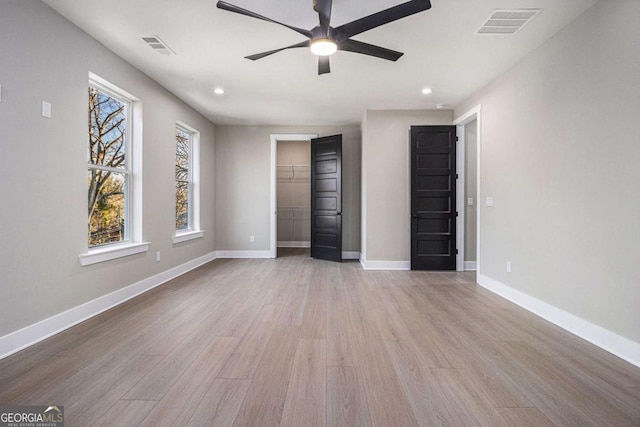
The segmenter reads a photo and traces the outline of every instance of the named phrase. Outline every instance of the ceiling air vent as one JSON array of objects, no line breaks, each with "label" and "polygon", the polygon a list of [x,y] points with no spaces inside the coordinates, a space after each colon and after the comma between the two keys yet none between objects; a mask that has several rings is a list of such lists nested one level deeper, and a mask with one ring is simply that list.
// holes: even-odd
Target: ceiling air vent
[{"label": "ceiling air vent", "polygon": [[511,35],[515,34],[541,12],[541,9],[498,9],[493,12],[482,26],[478,30],[475,34],[484,35]]},{"label": "ceiling air vent", "polygon": [[175,52],[171,49],[157,36],[153,35],[154,36],[141,36],[142,40],[147,43],[150,47],[159,53],[165,55],[175,55]]}]

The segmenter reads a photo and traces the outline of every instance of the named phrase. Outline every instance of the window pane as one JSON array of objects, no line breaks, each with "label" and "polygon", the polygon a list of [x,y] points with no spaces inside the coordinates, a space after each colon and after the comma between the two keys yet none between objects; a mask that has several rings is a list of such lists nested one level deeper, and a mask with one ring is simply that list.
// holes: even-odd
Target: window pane
[{"label": "window pane", "polygon": [[189,228],[189,182],[182,182],[178,181],[176,184],[176,230],[185,230]]},{"label": "window pane", "polygon": [[185,132],[180,129],[176,129],[176,167],[175,171],[176,179],[181,180],[189,180],[189,161],[190,147],[189,149],[191,135],[189,133]]},{"label": "window pane", "polygon": [[89,86],[89,144],[88,149],[89,163],[99,165],[121,168],[126,168],[125,158],[126,140],[125,136],[126,128],[126,104],[125,104],[94,88]]},{"label": "window pane", "polygon": [[94,169],[88,169],[88,215],[89,237],[89,247],[126,240],[125,231],[125,223],[126,215],[125,207],[126,175]]}]

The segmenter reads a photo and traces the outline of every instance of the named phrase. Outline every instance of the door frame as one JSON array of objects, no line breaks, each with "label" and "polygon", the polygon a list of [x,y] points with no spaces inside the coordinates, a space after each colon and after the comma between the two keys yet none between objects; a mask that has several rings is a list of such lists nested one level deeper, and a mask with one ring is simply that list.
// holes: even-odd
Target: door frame
[{"label": "door frame", "polygon": [[457,150],[458,157],[457,162],[459,178],[456,183],[458,212],[457,223],[457,241],[458,253],[456,261],[456,271],[464,271],[465,245],[465,215],[466,205],[464,188],[466,180],[465,169],[465,126],[475,120],[477,123],[476,141],[477,155],[477,193],[475,206],[476,208],[476,228],[477,232],[476,241],[476,268],[477,274],[480,274],[481,258],[480,244],[481,234],[480,229],[481,219],[481,173],[482,119],[482,105],[478,104],[454,120],[453,124],[457,126],[458,145]]},{"label": "door frame", "polygon": [[306,141],[310,143],[311,139],[317,138],[319,134],[270,134],[270,147],[271,151],[270,162],[270,241],[269,258],[277,258],[277,145],[278,141]]}]

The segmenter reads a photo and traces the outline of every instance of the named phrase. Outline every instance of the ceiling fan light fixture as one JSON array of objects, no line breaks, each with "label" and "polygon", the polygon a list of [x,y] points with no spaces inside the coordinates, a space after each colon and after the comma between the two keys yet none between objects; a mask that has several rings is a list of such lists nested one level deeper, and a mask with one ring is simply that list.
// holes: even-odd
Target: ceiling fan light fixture
[{"label": "ceiling fan light fixture", "polygon": [[337,50],[337,44],[333,41],[329,39],[324,38],[322,39],[318,39],[311,42],[310,48],[313,53],[319,56],[328,56],[334,54]]},{"label": "ceiling fan light fixture", "polygon": [[330,60],[329,56],[340,50],[396,62],[404,53],[382,47],[354,40],[353,37],[370,30],[432,8],[430,0],[409,0],[395,6],[335,27],[331,27],[332,4],[334,0],[313,0],[314,11],[318,14],[319,24],[310,30],[302,29],[258,14],[229,3],[224,0],[217,0],[217,7],[227,11],[280,25],[305,36],[308,40],[278,49],[247,56],[245,58],[254,61],[285,50],[297,48],[309,47],[312,52],[318,56],[318,75],[330,73]]}]

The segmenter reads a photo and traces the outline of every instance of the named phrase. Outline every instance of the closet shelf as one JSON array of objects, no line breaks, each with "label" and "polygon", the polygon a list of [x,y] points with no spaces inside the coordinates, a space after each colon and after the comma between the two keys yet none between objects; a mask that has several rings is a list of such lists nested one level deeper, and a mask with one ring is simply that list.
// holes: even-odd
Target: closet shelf
[{"label": "closet shelf", "polygon": [[310,180],[310,165],[277,165],[277,182],[292,182],[290,183],[309,182]]},{"label": "closet shelf", "polygon": [[286,221],[310,221],[310,207],[300,206],[279,206],[277,215],[279,220]]}]

